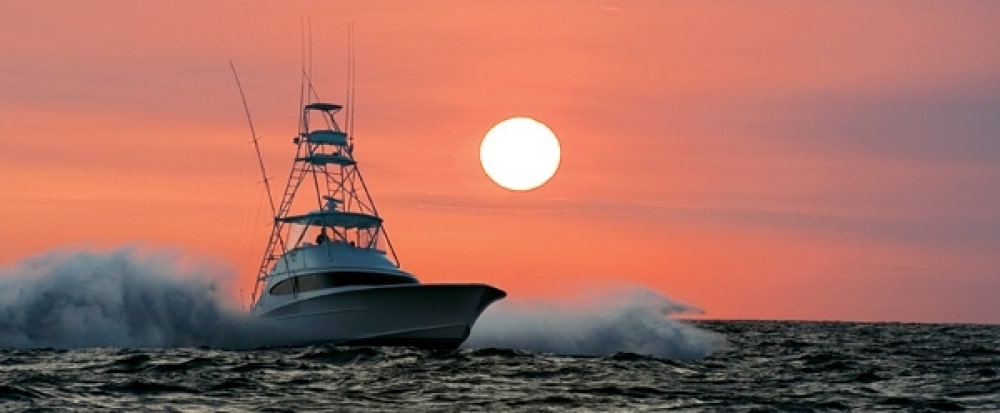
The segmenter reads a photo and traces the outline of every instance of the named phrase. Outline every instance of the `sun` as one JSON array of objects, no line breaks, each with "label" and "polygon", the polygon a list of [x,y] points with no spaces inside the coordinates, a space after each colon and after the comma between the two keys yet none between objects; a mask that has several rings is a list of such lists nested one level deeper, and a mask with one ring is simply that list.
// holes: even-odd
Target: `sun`
[{"label": "sun", "polygon": [[498,123],[487,132],[480,147],[480,158],[482,166],[487,175],[497,184],[510,190],[523,191],[534,189],[546,183],[556,172],[560,163],[561,153],[559,142],[554,133],[543,123],[527,117],[514,117]]}]

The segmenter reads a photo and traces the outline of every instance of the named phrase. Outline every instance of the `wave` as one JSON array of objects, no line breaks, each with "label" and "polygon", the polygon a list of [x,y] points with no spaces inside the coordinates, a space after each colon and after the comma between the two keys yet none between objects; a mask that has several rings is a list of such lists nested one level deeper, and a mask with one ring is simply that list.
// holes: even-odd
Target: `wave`
[{"label": "wave", "polygon": [[472,330],[471,336],[464,346],[470,348],[509,348],[566,355],[605,356],[619,353],[631,353],[680,360],[694,360],[703,358],[725,347],[726,342],[723,336],[668,317],[673,315],[700,311],[695,308],[677,303],[647,288],[635,286],[615,289],[602,293],[593,293],[569,300],[524,301],[508,300],[499,302],[487,309]]},{"label": "wave", "polygon": [[254,347],[268,342],[252,324],[252,320],[224,295],[221,287],[234,278],[233,273],[224,266],[209,260],[195,259],[175,251],[160,250],[147,253],[132,245],[105,252],[57,250],[28,258],[8,268],[0,269],[0,347],[30,348],[131,347]]}]

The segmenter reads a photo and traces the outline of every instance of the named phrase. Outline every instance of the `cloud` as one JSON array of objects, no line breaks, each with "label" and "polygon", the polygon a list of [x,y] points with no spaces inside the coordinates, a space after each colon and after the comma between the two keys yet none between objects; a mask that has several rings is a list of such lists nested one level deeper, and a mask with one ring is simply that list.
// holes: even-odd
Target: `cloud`
[{"label": "cloud", "polygon": [[[790,204],[773,203],[729,205],[722,203],[675,203],[664,201],[643,201],[543,198],[510,202],[458,193],[406,193],[386,197],[414,207],[435,209],[458,214],[497,214],[573,216],[594,222],[613,222],[623,225],[643,224],[647,228],[667,228],[676,224],[706,228],[745,228],[757,231],[803,234],[815,239],[857,239],[940,248],[970,248],[979,250],[1000,247],[1000,214],[951,213],[942,207],[931,205],[930,209],[915,215],[877,211],[835,210],[819,211]],[[993,202],[988,205],[1000,205],[1000,193],[973,191],[966,195],[983,198],[979,202]],[[944,192],[960,197],[970,189],[942,188]]]},{"label": "cloud", "polygon": [[956,162],[994,165],[1000,153],[1000,96],[999,79],[989,78],[925,84],[893,90],[870,88],[819,91],[771,101],[757,125],[757,131],[779,139],[791,148],[826,154],[830,157],[850,156],[891,160],[915,160],[937,162]]}]

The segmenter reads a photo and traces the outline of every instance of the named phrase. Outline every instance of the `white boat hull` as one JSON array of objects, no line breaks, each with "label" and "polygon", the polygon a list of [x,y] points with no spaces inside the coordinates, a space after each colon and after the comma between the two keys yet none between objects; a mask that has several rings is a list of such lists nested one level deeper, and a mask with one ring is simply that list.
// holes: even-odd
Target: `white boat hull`
[{"label": "white boat hull", "polygon": [[466,340],[475,321],[488,305],[506,295],[503,291],[484,284],[404,284],[398,285],[374,286],[348,290],[333,290],[326,293],[310,294],[257,315],[285,331],[287,336],[295,340],[288,345],[301,345],[319,343],[333,343],[349,345],[395,345],[453,349]]}]

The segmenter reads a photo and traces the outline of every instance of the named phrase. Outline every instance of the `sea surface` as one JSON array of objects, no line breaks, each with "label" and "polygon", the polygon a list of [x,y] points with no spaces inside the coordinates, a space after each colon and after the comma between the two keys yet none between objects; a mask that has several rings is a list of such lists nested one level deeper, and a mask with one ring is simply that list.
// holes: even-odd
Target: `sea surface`
[{"label": "sea surface", "polygon": [[538,301],[512,295],[490,306],[478,319],[462,349],[447,352],[404,348],[297,346],[293,335],[262,324],[236,305],[224,286],[239,278],[225,264],[169,250],[150,250],[127,246],[108,251],[65,249],[49,251],[0,269],[0,411],[540,411],[722,411],[905,410],[909,411],[1000,410],[1000,326],[738,321],[682,321],[699,309],[642,286],[622,284]]},{"label": "sea surface", "polygon": [[586,356],[504,348],[464,348],[450,353],[417,349],[321,346],[231,350],[212,348],[150,348],[0,349],[0,409],[7,411],[54,410],[199,411],[471,411],[661,411],[665,410],[712,411],[905,410],[919,411],[1000,410],[1000,326],[913,324],[750,321],[689,321],[686,326],[721,338],[723,343],[701,357],[682,352],[684,360],[626,352]]}]

